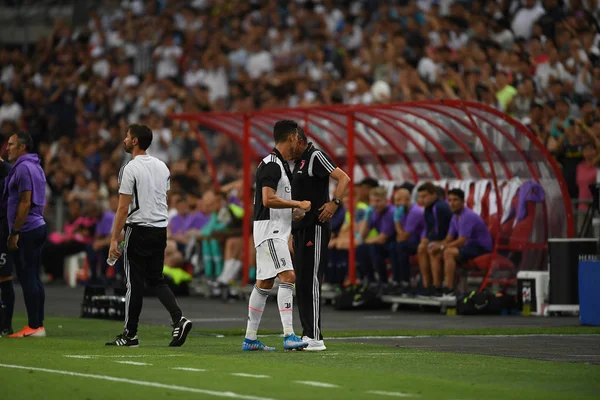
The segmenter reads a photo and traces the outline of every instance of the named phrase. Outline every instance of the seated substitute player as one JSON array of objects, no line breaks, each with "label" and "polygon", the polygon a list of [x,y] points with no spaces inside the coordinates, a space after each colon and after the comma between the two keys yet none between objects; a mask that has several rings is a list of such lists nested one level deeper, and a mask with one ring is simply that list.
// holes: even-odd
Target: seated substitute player
[{"label": "seated substitute player", "polygon": [[447,237],[438,246],[443,255],[445,280],[444,297],[454,297],[454,283],[456,266],[457,262],[464,263],[479,256],[492,252],[493,243],[492,238],[486,224],[480,216],[466,206],[465,208],[465,193],[460,189],[451,189],[448,194],[449,205],[453,215]]},{"label": "seated substitute player", "polygon": [[439,188],[430,182],[426,182],[418,188],[418,192],[421,202],[424,206],[424,215],[425,225],[417,251],[419,267],[421,272],[424,294],[425,297],[441,297],[443,293],[441,285],[442,281],[442,254],[438,244],[446,238],[452,217],[452,213],[447,203],[440,198]]},{"label": "seated substitute player", "polygon": [[285,350],[303,349],[309,345],[293,333],[293,291],[295,280],[295,275],[288,244],[291,232],[293,208],[309,211],[311,207],[310,201],[291,201],[291,185],[292,173],[287,161],[294,157],[298,141],[298,126],[296,122],[288,120],[276,122],[274,129],[275,149],[261,161],[256,172],[253,233],[256,250],[256,261],[257,267],[256,282],[250,297],[248,310],[249,314],[246,333],[241,350],[248,351],[264,350],[272,352],[275,348],[266,346],[257,339],[257,333],[270,289],[273,287],[275,277],[279,277],[280,281],[277,298],[284,334],[283,346]]}]

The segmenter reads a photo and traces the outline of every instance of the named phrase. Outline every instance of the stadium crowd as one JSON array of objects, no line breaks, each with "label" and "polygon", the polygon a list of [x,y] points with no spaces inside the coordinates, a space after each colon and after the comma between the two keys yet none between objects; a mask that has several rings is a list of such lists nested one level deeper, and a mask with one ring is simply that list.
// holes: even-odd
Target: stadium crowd
[{"label": "stadium crowd", "polygon": [[[459,0],[268,1],[154,0],[105,0],[90,12],[87,24],[74,26],[58,19],[50,36],[40,38],[27,54],[18,49],[0,48],[0,131],[5,140],[20,128],[29,131],[43,160],[51,202],[46,212],[55,229],[43,254],[44,269],[51,279],[61,279],[65,257],[86,251],[91,279],[104,279],[108,237],[116,205],[119,167],[127,160],[121,145],[128,123],[139,122],[149,125],[155,134],[149,153],[168,163],[172,172],[170,243],[167,249],[166,266],[175,270],[189,263],[201,267],[206,277],[224,284],[238,276],[243,245],[239,235],[242,213],[238,196],[241,176],[241,153],[227,137],[203,130],[217,168],[220,190],[215,191],[205,156],[187,125],[167,118],[173,112],[237,111],[336,104],[369,104],[430,99],[459,99],[483,102],[520,120],[543,142],[561,164],[572,198],[591,200],[588,184],[597,180],[600,157],[600,0],[513,0],[481,1]],[[171,274],[175,281],[185,280],[199,268]],[[347,243],[339,237],[332,246],[343,250]],[[341,230],[344,215],[342,210],[336,222]],[[194,251],[197,238],[201,240],[200,251]],[[344,280],[335,273],[330,282]],[[398,194],[398,205],[406,195]],[[372,90],[377,82],[381,90]]]}]

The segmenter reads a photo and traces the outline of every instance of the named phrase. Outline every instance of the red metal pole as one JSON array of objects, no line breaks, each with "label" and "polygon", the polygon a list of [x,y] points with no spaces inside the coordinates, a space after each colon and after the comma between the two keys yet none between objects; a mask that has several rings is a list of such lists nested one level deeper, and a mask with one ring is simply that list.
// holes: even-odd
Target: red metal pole
[{"label": "red metal pole", "polygon": [[215,166],[214,161],[211,155],[203,135],[195,128],[192,129],[196,136],[197,141],[202,149],[205,155],[210,173],[213,180],[213,184],[215,189],[215,191],[219,191],[220,187]]},{"label": "red metal pole", "polygon": [[250,213],[251,209],[251,187],[250,172],[251,164],[250,155],[251,151],[250,144],[250,116],[244,113],[243,151],[243,194],[244,208],[243,231],[243,250],[242,257],[243,269],[242,284],[243,286],[247,285],[249,281],[250,255],[249,242],[251,234],[250,224],[251,222],[251,217]]},{"label": "red metal pole", "polygon": [[348,112],[347,115],[348,153],[348,172],[350,179],[349,191],[350,233],[350,243],[348,267],[349,280],[352,285],[356,284],[356,265],[355,240],[355,221],[354,217],[355,213],[354,182],[354,174],[355,154],[354,141],[355,137],[354,120],[354,116],[353,112]]}]

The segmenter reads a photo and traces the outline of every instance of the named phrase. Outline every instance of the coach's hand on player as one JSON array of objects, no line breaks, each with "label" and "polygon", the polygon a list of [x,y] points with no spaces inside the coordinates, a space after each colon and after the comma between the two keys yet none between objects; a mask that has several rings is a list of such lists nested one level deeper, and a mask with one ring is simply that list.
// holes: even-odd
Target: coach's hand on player
[{"label": "coach's hand on player", "polygon": [[319,216],[319,221],[322,223],[329,222],[335,213],[338,207],[333,201],[329,201],[331,202],[326,203],[318,209],[321,211],[321,212]]}]

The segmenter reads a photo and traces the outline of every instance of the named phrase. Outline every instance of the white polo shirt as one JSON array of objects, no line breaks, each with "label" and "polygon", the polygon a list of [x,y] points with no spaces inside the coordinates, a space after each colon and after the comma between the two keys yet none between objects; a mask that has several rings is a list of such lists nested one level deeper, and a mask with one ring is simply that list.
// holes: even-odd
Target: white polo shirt
[{"label": "white polo shirt", "polygon": [[165,163],[156,158],[149,155],[141,155],[134,158],[122,167],[119,176],[119,193],[128,195],[132,195],[129,211],[126,223],[128,224],[145,226],[150,227],[165,228],[168,224],[168,216],[167,193],[170,188],[170,172]]}]

